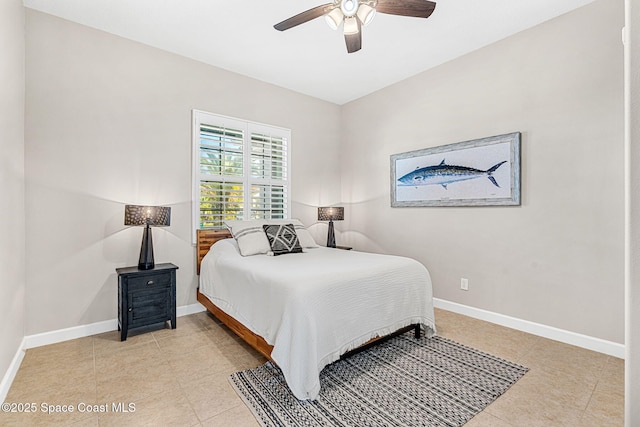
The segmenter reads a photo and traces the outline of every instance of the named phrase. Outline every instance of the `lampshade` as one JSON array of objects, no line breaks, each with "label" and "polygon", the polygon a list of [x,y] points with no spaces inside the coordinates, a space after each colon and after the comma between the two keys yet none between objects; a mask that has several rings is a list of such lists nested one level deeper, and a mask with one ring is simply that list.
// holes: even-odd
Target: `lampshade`
[{"label": "lampshade", "polygon": [[344,220],[344,207],[318,207],[318,221],[329,221]]},{"label": "lampshade", "polygon": [[358,22],[356,17],[345,17],[344,22],[344,34],[347,35],[351,35],[359,33],[360,29],[359,28]]},{"label": "lampshade", "polygon": [[171,207],[153,206],[125,205],[125,212],[124,225],[135,225],[139,226],[148,224],[152,226],[169,226],[171,217]]},{"label": "lampshade", "polygon": [[342,12],[339,7],[332,10],[332,11],[325,15],[325,20],[327,24],[331,28],[334,30],[338,30],[337,29],[342,22],[343,18],[343,16]]},{"label": "lampshade", "polygon": [[361,4],[358,9],[357,13],[357,17],[360,19],[361,23],[365,26],[369,24],[373,19],[375,17],[376,11],[375,9],[370,6],[365,4]]}]

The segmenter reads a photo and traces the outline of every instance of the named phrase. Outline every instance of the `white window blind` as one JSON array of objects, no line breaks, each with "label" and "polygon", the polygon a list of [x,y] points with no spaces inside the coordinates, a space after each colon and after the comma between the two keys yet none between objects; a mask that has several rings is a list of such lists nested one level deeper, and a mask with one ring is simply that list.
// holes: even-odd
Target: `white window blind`
[{"label": "white window blind", "polygon": [[258,219],[287,218],[289,211],[288,193],[289,189],[289,160],[290,130],[231,118],[194,110],[193,114],[194,186],[194,228],[222,228],[224,220],[243,219]]}]

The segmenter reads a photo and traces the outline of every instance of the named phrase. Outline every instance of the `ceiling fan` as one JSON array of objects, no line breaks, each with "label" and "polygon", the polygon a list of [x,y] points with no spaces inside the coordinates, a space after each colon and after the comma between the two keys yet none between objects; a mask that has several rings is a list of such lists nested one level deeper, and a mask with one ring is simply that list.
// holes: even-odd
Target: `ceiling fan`
[{"label": "ceiling fan", "polygon": [[281,32],[324,15],[328,25],[335,30],[344,22],[344,34],[348,53],[352,53],[361,49],[361,27],[369,24],[377,12],[395,15],[414,17],[428,18],[435,9],[436,3],[425,0],[333,0],[333,2],[318,6],[291,17],[275,25],[273,27]]}]

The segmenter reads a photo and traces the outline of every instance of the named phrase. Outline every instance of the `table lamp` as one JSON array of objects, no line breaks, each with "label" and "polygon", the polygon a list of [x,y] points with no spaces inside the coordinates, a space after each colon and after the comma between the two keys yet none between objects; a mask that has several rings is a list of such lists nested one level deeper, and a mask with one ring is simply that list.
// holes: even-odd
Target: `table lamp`
[{"label": "table lamp", "polygon": [[170,226],[171,207],[151,206],[125,205],[125,214],[124,225],[139,226],[145,225],[143,234],[141,247],[138,266],[139,270],[147,270],[155,268],[152,239],[151,226]]},{"label": "table lamp", "polygon": [[336,246],[333,220],[344,220],[344,207],[318,207],[318,221],[329,221],[329,225],[327,241],[327,247],[335,248]]}]

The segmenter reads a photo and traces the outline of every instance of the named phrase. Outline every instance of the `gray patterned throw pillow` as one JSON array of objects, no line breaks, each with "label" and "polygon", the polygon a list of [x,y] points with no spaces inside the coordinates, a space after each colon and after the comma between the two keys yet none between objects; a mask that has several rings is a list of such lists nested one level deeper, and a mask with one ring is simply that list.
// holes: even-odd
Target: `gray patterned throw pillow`
[{"label": "gray patterned throw pillow", "polygon": [[278,255],[292,253],[301,253],[302,249],[293,224],[274,224],[270,225],[262,225],[274,255]]}]

